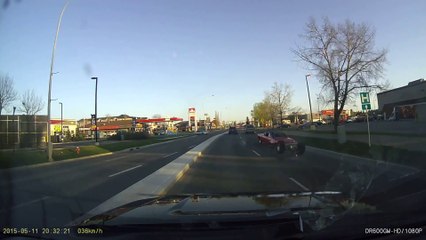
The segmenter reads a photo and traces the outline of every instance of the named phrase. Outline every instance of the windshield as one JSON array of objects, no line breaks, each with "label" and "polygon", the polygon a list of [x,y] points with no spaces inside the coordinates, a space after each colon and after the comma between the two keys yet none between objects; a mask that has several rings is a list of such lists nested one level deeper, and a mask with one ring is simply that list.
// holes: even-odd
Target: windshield
[{"label": "windshield", "polygon": [[419,235],[419,222],[426,217],[425,204],[426,84],[425,78],[426,1],[357,1],[343,2],[330,0],[274,1],[204,1],[34,0],[0,0],[0,225],[4,235],[40,235],[43,228],[61,228],[86,224],[120,226],[152,223],[183,228],[188,224],[208,230],[219,229],[230,222],[242,228],[273,219],[274,223],[292,222],[296,232],[317,234],[313,238],[376,237],[369,229],[375,227],[413,229]]}]

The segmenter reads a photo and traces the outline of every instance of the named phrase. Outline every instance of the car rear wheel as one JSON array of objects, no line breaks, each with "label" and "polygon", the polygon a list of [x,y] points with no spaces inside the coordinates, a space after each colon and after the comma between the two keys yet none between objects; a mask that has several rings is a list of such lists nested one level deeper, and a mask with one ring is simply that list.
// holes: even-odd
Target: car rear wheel
[{"label": "car rear wheel", "polygon": [[285,149],[285,147],[284,143],[278,143],[276,146],[276,151],[279,153],[283,153]]},{"label": "car rear wheel", "polygon": [[305,151],[305,144],[301,143],[298,143],[297,146],[296,154],[298,155],[302,155]]}]

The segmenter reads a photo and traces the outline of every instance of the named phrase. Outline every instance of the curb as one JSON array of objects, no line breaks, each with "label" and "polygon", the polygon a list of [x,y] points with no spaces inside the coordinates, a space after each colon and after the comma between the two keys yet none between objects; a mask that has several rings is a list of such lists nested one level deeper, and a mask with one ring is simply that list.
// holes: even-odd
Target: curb
[{"label": "curb", "polygon": [[1,169],[0,170],[21,170],[28,169],[45,166],[54,165],[62,163],[66,163],[76,161],[104,156],[111,155],[115,152],[109,152],[107,153],[98,154],[94,155],[91,155],[75,158],[66,159],[57,161],[41,163],[37,164],[28,165],[16,167]]}]

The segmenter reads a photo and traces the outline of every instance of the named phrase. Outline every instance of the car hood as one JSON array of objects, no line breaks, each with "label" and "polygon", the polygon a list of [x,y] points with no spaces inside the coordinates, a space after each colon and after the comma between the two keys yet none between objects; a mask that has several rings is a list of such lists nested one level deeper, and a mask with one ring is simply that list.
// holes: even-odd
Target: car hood
[{"label": "car hood", "polygon": [[338,192],[300,192],[298,193],[279,193],[257,194],[191,194],[162,196],[138,200],[97,215],[83,220],[75,224],[77,226],[84,226],[101,225],[105,226],[132,225],[173,224],[198,224],[196,223],[257,221],[279,219],[293,220],[297,222],[303,222],[311,227],[311,229],[321,229],[332,223],[343,213],[348,209],[342,203],[349,202]]},{"label": "car hood", "polygon": [[295,143],[294,144],[298,142],[292,138],[288,137],[275,137],[275,140],[282,141],[284,141],[286,143],[293,143],[291,144]]}]

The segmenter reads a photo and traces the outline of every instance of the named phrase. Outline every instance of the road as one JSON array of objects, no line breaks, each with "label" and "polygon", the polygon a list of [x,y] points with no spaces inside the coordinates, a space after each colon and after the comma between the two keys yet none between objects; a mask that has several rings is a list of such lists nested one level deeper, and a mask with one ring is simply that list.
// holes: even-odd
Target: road
[{"label": "road", "polygon": [[315,159],[312,152],[307,152],[303,157],[294,157],[291,153],[277,154],[272,147],[261,145],[257,142],[256,134],[240,134],[236,135],[224,135],[210,146],[199,160],[195,163],[184,177],[168,192],[169,194],[190,193],[225,193],[248,192],[279,191],[299,191],[320,190],[331,176],[338,165],[338,160],[334,159],[326,159],[320,165],[318,161],[312,161],[309,159]]},{"label": "road", "polygon": [[308,146],[304,155],[297,157],[288,152],[281,154],[276,153],[272,147],[259,144],[255,134],[247,134],[241,133],[237,135],[225,135],[211,144],[200,159],[196,161],[184,176],[169,190],[168,194],[193,193],[219,193],[272,192],[328,191],[338,191],[349,197],[357,199],[365,195],[367,187],[379,183],[381,190],[394,186],[387,183],[396,179],[401,179],[418,173],[417,169],[394,164],[390,164],[314,148]]},{"label": "road", "polygon": [[[365,195],[367,187],[377,182],[381,184],[370,195],[370,199],[378,199],[374,192],[383,191],[394,186],[401,179],[405,179],[417,173],[416,169],[354,157],[339,154],[309,147],[304,155],[296,157],[287,152],[283,154],[276,153],[273,148],[259,144],[254,134],[241,134],[235,135],[224,134],[211,143],[183,176],[168,190],[167,194],[194,193],[219,193],[268,192],[337,191],[354,198]],[[50,165],[0,171],[1,202],[0,217],[0,226],[29,227],[62,226],[86,213],[149,175],[216,134],[193,136],[171,141],[136,150],[90,159],[57,163]]]},{"label": "road", "polygon": [[0,226],[32,227],[51,226],[62,226],[91,209],[170,162],[205,140],[212,135],[204,135],[188,137],[171,141],[137,150],[130,151],[97,158],[65,162],[58,162],[51,165],[31,167],[20,169],[14,169],[0,170],[0,186],[1,190],[0,201]]}]

